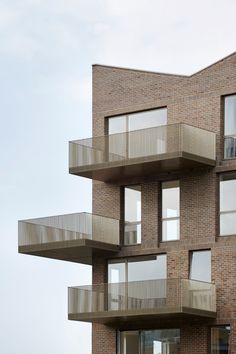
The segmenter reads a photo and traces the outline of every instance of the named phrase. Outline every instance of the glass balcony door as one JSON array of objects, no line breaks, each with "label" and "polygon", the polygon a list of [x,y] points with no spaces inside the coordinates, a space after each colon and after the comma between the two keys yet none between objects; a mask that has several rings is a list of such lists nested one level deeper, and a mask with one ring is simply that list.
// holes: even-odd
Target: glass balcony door
[{"label": "glass balcony door", "polygon": [[120,333],[120,354],[174,354],[180,354],[180,329],[163,329],[161,330],[135,331],[126,331]]},{"label": "glass balcony door", "polygon": [[166,293],[165,280],[167,275],[166,264],[166,255],[162,255],[154,256],[136,257],[122,260],[118,262],[111,261],[108,265],[108,310],[112,310],[116,311],[123,310],[131,310],[138,307],[143,308],[148,305],[148,301],[144,286],[143,281],[151,281],[149,282],[160,280],[159,285],[160,287],[158,292],[159,296],[155,295],[155,300],[157,304],[166,300]]},{"label": "glass balcony door", "polygon": [[[167,109],[165,108],[156,109],[140,112],[108,118],[108,152],[109,160],[112,159],[112,156],[125,159],[133,158],[148,155],[153,155],[159,153],[163,153],[166,139],[165,132],[165,128],[164,131],[155,129],[152,131],[147,128],[154,128],[167,125]],[[146,133],[144,129],[148,129]]]}]

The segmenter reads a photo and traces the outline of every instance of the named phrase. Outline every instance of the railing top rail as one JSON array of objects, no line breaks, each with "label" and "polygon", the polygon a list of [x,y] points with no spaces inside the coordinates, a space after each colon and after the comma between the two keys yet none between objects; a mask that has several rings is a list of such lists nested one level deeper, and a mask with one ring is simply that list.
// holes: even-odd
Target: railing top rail
[{"label": "railing top rail", "polygon": [[172,278],[168,279],[164,278],[162,278],[158,279],[147,280],[137,281],[124,282],[110,283],[106,283],[92,284],[77,286],[71,286],[67,288],[70,289],[75,289],[80,290],[78,289],[84,290],[82,289],[89,290],[85,288],[91,287],[91,288],[107,286],[109,285],[120,286],[130,284],[128,285],[145,283],[166,282],[169,283],[173,282],[174,283],[175,282],[181,284],[183,280],[184,281],[195,283],[207,285],[215,287],[215,285],[214,283],[196,280],[189,279],[185,278]]},{"label": "railing top rail", "polygon": [[172,127],[187,126],[203,131],[209,132],[210,133],[216,135],[216,133],[208,129],[203,128],[192,125],[187,123],[181,122],[177,123],[173,123],[165,125],[161,125],[159,126],[142,129],[132,130],[132,131],[117,133],[108,135],[100,135],[82,139],[74,140],[69,141],[70,144],[74,144],[81,145],[83,146],[83,142],[90,140],[98,139],[102,139],[107,138],[111,136],[122,136],[127,135],[138,132],[143,131],[150,131],[166,128],[164,129],[168,129],[168,127]]},{"label": "railing top rail", "polygon": [[[43,217],[28,219],[21,219],[17,221],[20,223],[24,223],[37,224],[37,221],[47,220],[55,218],[68,218],[72,216],[89,215],[102,218],[103,219],[114,220],[118,222],[121,220],[113,217],[104,216],[99,214],[87,212],[77,212],[79,213],[62,214],[56,215],[52,215]],[[43,224],[38,224],[41,225]]]}]

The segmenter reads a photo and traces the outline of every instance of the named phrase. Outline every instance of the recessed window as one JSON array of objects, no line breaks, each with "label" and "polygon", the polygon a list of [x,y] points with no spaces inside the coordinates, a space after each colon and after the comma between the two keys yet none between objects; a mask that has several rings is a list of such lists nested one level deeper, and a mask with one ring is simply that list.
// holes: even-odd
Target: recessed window
[{"label": "recessed window", "polygon": [[232,235],[236,235],[236,179],[236,174],[221,175],[220,186],[220,235],[223,236]]},{"label": "recessed window", "polygon": [[211,251],[209,250],[203,250],[201,251],[195,251],[191,252],[190,259],[190,279],[193,280],[203,281],[207,282],[211,282]]},{"label": "recessed window", "polygon": [[111,283],[127,282],[136,281],[141,281],[162,279],[166,279],[167,275],[167,263],[165,253],[160,255],[154,255],[139,257],[133,257],[119,261],[110,261],[108,265],[108,282]]},{"label": "recessed window", "polygon": [[166,152],[166,131],[165,127],[161,128],[161,126],[166,126],[167,122],[167,108],[156,109],[108,118],[108,147],[107,152],[109,152],[109,160],[116,159],[114,160],[137,158],[159,154]]},{"label": "recessed window", "polygon": [[230,330],[230,326],[224,325],[220,326],[211,327],[211,349],[210,354],[229,354],[229,350]]},{"label": "recessed window", "polygon": [[180,354],[180,329],[160,329],[158,330],[152,330],[128,331],[120,332],[120,353],[123,354],[173,354]]},{"label": "recessed window", "polygon": [[229,95],[231,96],[226,96],[224,99],[224,157],[227,158],[235,158],[236,156],[236,95]]},{"label": "recessed window", "polygon": [[155,127],[161,126],[167,124],[167,108],[161,108],[157,109],[151,110],[146,111],[113,117],[108,118],[108,134],[114,134],[127,132]]},{"label": "recessed window", "polygon": [[124,188],[124,214],[125,218],[124,227],[124,244],[127,245],[141,244],[141,185],[136,185],[134,186],[128,186]]},{"label": "recessed window", "polygon": [[[110,310],[123,310],[128,306],[135,304],[134,300],[137,296],[141,296],[143,290],[147,295],[149,290],[153,288],[153,286],[159,286],[158,295],[155,295],[155,298],[158,303],[165,301],[166,297],[166,292],[165,281],[167,273],[166,255],[149,255],[151,256],[133,257],[117,261],[113,260],[108,263],[108,285],[109,289],[108,306]],[[143,300],[145,303],[145,301],[145,295],[143,299],[140,298],[139,305],[140,307]],[[139,294],[136,294],[138,290]]]},{"label": "recessed window", "polygon": [[179,239],[179,232],[180,224],[179,220],[180,214],[180,192],[179,181],[172,181],[168,182],[163,182],[162,185],[162,241],[170,241]]}]

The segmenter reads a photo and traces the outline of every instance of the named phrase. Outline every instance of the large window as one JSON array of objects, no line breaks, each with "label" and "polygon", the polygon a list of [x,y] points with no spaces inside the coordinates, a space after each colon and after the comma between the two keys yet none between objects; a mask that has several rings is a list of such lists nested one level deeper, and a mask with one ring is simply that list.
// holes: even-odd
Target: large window
[{"label": "large window", "polygon": [[230,326],[216,326],[211,328],[211,349],[210,354],[229,354],[229,350],[230,330]]},{"label": "large window", "polygon": [[[156,302],[164,301],[166,297],[166,292],[165,287],[160,279],[166,279],[166,255],[150,255],[152,256],[138,257],[133,257],[119,261],[113,260],[108,263],[108,284],[109,289],[108,306],[109,310],[124,310],[128,306],[133,306],[137,301],[137,290],[139,296],[141,291],[147,291],[146,288],[154,286],[155,280],[160,280],[158,296],[156,294]],[[146,281],[149,283],[141,283]],[[140,300],[139,305],[140,307]]]},{"label": "large window", "polygon": [[209,250],[205,250],[201,251],[195,251],[191,252],[190,257],[190,279],[195,280],[209,282],[211,282],[211,251]]},{"label": "large window", "polygon": [[167,109],[164,108],[157,109],[113,117],[108,118],[108,145],[109,159],[126,159],[137,158],[165,153],[166,149],[166,131],[165,127],[160,129],[161,126],[165,126],[167,123]]},{"label": "large window", "polygon": [[160,255],[154,255],[139,257],[133,257],[119,261],[110,261],[108,265],[108,282],[112,283],[138,281],[150,280],[165,279],[167,275],[166,254]]},{"label": "large window", "polygon": [[226,96],[224,99],[224,157],[227,158],[235,158],[236,156],[236,95],[232,95],[230,96]]},{"label": "large window", "polygon": [[180,354],[180,329],[161,329],[159,330],[133,331],[128,331],[120,332],[120,354]]},{"label": "large window", "polygon": [[167,108],[160,108],[154,110],[144,111],[127,115],[124,115],[113,117],[108,118],[108,134],[112,134],[121,133],[137,130],[155,127],[165,125],[167,124]]},{"label": "large window", "polygon": [[163,182],[162,185],[162,241],[166,241],[177,240],[179,239],[179,232],[180,224],[179,226],[180,208],[180,192],[179,181],[171,181],[169,182]]},{"label": "large window", "polygon": [[232,174],[222,175],[220,182],[220,236],[232,235],[236,235],[236,179],[236,174],[234,173]]},{"label": "large window", "polygon": [[134,186],[129,186],[124,188],[124,214],[125,218],[124,229],[124,245],[130,245],[137,244],[141,243],[141,185],[136,185]]}]

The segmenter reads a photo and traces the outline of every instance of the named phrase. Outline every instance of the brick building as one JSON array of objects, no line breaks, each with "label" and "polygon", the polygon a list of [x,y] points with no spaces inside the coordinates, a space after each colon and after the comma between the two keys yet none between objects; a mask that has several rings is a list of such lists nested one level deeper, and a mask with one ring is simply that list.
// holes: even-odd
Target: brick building
[{"label": "brick building", "polygon": [[93,65],[93,138],[70,142],[70,173],[93,180],[93,214],[84,213],[29,220],[19,221],[19,252],[93,265],[93,284],[82,287],[69,288],[69,320],[92,322],[92,345],[94,354],[236,354],[236,132],[236,53],[190,76],[174,75],[100,65]]}]

